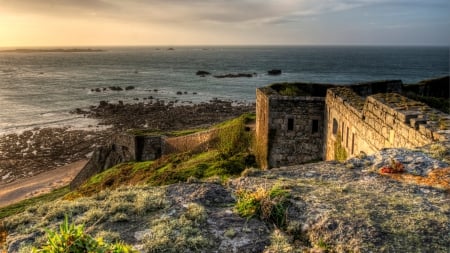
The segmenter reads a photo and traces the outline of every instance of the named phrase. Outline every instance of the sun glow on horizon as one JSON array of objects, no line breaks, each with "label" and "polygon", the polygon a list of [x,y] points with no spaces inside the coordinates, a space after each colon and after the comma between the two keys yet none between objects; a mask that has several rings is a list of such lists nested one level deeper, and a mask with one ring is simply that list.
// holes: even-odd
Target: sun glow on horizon
[{"label": "sun glow on horizon", "polygon": [[157,0],[139,1],[98,0],[81,1],[77,0],[54,1],[17,0],[13,1],[0,0],[0,47],[42,47],[103,46],[202,45],[448,45],[450,37],[447,31],[450,19],[446,11],[449,5],[447,0],[429,0],[425,2],[415,1],[407,5],[401,0],[394,0],[390,2],[374,0],[358,0],[345,4],[333,1],[313,0],[268,0],[264,2],[257,2],[253,0],[231,1],[221,0],[210,2],[195,0],[189,5],[179,1],[161,1]]}]

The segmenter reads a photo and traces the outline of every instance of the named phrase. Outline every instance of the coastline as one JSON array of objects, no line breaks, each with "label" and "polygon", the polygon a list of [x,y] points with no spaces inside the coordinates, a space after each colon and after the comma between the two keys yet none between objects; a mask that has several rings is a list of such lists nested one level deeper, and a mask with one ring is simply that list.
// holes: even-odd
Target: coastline
[{"label": "coastline", "polygon": [[[87,118],[97,119],[99,130],[83,130],[66,127],[56,127],[36,128],[19,133],[13,133],[0,136],[0,207],[27,198],[35,196],[69,184],[78,171],[82,169],[94,150],[98,147],[106,144],[113,134],[133,129],[146,129],[160,131],[182,130],[206,127],[240,115],[246,112],[254,112],[254,105],[237,104],[230,101],[214,100],[207,103],[180,106],[169,103],[160,103],[146,104],[142,103],[130,104],[100,102],[99,106],[92,106],[89,111],[75,111]],[[112,126],[109,128],[102,128],[105,126]]]},{"label": "coastline", "polygon": [[33,177],[21,179],[19,179],[11,183],[5,184],[0,184],[0,208],[13,204],[25,199],[38,196],[39,195],[51,192],[51,191],[68,185],[71,181],[89,160],[85,159],[73,163],[49,170]]}]

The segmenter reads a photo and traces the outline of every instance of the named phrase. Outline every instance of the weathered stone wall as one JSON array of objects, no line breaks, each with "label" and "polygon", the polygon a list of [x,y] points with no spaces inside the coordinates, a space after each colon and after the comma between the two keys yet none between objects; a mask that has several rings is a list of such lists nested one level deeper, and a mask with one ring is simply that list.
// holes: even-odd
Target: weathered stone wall
[{"label": "weathered stone wall", "polygon": [[214,143],[217,138],[217,130],[208,130],[210,131],[205,131],[184,136],[176,137],[167,137],[163,138],[163,145],[162,154],[166,155],[174,153],[179,153],[191,151],[194,152],[203,152],[213,147]]},{"label": "weathered stone wall", "polygon": [[131,155],[126,147],[113,144],[109,144],[111,145],[102,146],[96,149],[93,154],[89,161],[70,183],[70,188],[75,189],[82,185],[86,180],[95,175],[102,172],[107,169],[116,165],[123,162],[130,161]]},{"label": "weathered stone wall", "polygon": [[[335,159],[336,142],[346,150],[347,155],[351,156],[363,152],[368,153],[373,153],[383,148],[393,147],[397,148],[401,147],[412,148],[426,145],[436,141],[441,141],[448,140],[449,136],[449,131],[442,128],[442,123],[450,120],[447,115],[433,109],[422,103],[408,99],[396,93],[382,93],[373,95],[364,100],[351,90],[347,88],[334,88],[328,90],[326,101],[326,150],[325,159],[330,160]],[[434,120],[432,115],[437,115]]]},{"label": "weathered stone wall", "polygon": [[163,144],[164,146],[164,141],[162,137],[160,136],[136,136],[135,138],[136,156],[135,160],[138,161],[143,161],[154,160],[160,158],[162,154]]},{"label": "weathered stone wall", "polygon": [[110,142],[111,144],[122,148],[123,149],[128,151],[128,157],[126,157],[126,160],[136,160],[136,152],[137,154],[136,145],[135,136],[131,134],[118,134],[113,136]]},{"label": "weathered stone wall", "polygon": [[212,130],[179,137],[149,136],[136,136],[132,134],[121,134],[113,137],[110,144],[97,149],[89,161],[73,180],[70,185],[72,190],[78,187],[91,177],[107,169],[120,163],[131,161],[141,161],[154,160],[159,158],[163,155],[190,151],[197,152],[206,151],[213,145],[217,135],[217,130]]},{"label": "weathered stone wall", "polygon": [[269,143],[269,98],[263,90],[267,88],[261,88],[256,90],[256,102],[257,106],[256,109],[256,127],[255,131],[256,139],[256,151],[255,153],[256,159],[260,167],[264,169],[268,169],[269,167],[268,161]]},{"label": "weathered stone wall", "polygon": [[[257,93],[257,146],[261,148],[262,153],[261,158],[267,157],[267,164],[264,168],[284,166],[304,163],[310,161],[323,159],[324,107],[324,97],[298,96],[282,96],[267,90],[259,90]],[[261,147],[267,145],[267,150]]]}]

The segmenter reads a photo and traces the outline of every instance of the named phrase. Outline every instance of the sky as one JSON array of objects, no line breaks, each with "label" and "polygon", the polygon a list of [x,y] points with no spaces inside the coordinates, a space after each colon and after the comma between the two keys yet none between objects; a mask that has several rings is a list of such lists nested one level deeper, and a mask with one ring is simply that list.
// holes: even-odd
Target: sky
[{"label": "sky", "polygon": [[29,47],[76,46],[138,46],[165,45],[169,46],[186,45],[431,45],[450,46],[450,0],[207,0],[0,0],[0,47]]}]

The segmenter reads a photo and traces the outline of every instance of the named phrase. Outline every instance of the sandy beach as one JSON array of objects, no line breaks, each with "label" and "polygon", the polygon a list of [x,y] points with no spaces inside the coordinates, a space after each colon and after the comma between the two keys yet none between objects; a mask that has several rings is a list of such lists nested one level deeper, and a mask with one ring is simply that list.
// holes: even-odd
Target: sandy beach
[{"label": "sandy beach", "polygon": [[28,198],[33,197],[50,192],[55,189],[68,185],[71,181],[89,160],[85,159],[39,174],[33,177],[18,180],[8,184],[0,184],[0,208],[20,201]]}]

